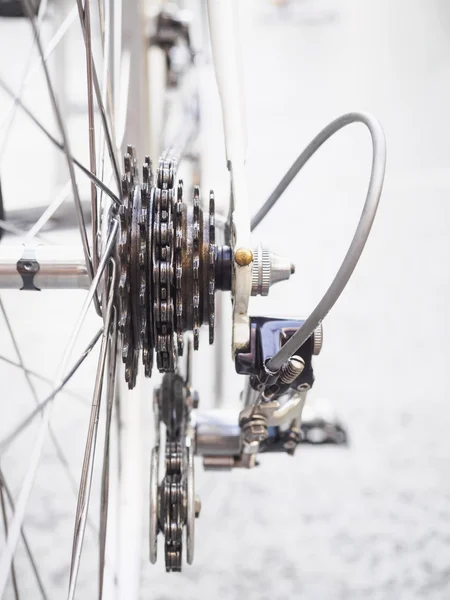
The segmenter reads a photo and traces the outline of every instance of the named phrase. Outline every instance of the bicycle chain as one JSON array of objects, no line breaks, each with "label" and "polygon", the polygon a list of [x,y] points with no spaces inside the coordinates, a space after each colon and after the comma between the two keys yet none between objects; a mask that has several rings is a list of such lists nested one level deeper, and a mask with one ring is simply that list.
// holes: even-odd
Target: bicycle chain
[{"label": "bicycle chain", "polygon": [[154,338],[158,369],[162,372],[173,372],[175,367],[176,359],[174,340],[174,307],[172,293],[174,246],[174,229],[172,215],[174,200],[174,183],[177,164],[177,158],[167,153],[160,159],[157,172],[154,201],[153,224],[153,243],[152,248],[154,295],[153,305],[154,327]]},{"label": "bicycle chain", "polygon": [[186,520],[186,501],[185,484],[183,480],[183,463],[185,459],[181,444],[178,442],[166,442],[166,454],[165,461],[166,469],[165,476],[161,485],[161,507],[163,511],[164,517],[165,557],[166,571],[181,571],[182,561],[183,527]]},{"label": "bicycle chain", "polygon": [[183,324],[182,320],[183,316],[182,279],[183,270],[182,263],[183,231],[183,181],[180,180],[178,185],[176,209],[175,258],[176,299],[176,319],[177,341],[178,355],[182,356],[184,347],[183,336]]},{"label": "bicycle chain", "polygon": [[182,562],[183,528],[187,521],[187,517],[186,442],[186,431],[190,409],[186,401],[187,393],[185,383],[179,375],[166,373],[163,378],[158,397],[158,413],[159,417],[166,427],[165,464],[165,474],[159,490],[159,515],[160,529],[164,532],[165,544],[165,562],[167,571],[181,571]]},{"label": "bicycle chain", "polygon": [[154,335],[153,328],[153,308],[150,301],[152,294],[152,262],[148,252],[152,242],[152,231],[150,226],[150,222],[153,212],[153,195],[154,197],[152,164],[150,158],[146,156],[143,168],[143,182],[141,195],[142,199],[142,213],[140,218],[141,232],[141,240],[139,260],[140,266],[140,296],[141,318],[141,332],[142,360],[144,365],[146,377],[150,377],[152,372],[153,360]]}]

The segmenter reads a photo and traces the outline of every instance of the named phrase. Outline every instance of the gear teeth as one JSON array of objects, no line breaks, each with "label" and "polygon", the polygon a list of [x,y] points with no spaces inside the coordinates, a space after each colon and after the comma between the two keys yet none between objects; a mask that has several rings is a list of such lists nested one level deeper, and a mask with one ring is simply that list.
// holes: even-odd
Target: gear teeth
[{"label": "gear teeth", "polygon": [[148,159],[144,165],[143,174],[144,184],[140,187],[135,151],[133,146],[127,146],[127,152],[124,157],[124,174],[122,180],[123,203],[119,209],[120,232],[118,247],[118,254],[120,262],[120,273],[118,285],[119,309],[118,323],[122,338],[122,359],[125,364],[125,378],[130,389],[136,385],[140,347],[146,349],[143,354],[146,374],[150,374],[152,359],[151,339],[149,335],[148,318],[149,312],[147,307],[149,294],[148,287],[148,237],[147,233],[149,221],[148,201],[151,190],[151,163]]},{"label": "gear teeth", "polygon": [[215,264],[216,251],[215,240],[215,200],[214,193],[211,189],[209,197],[209,247],[208,256],[209,260],[208,271],[208,304],[209,326],[209,343],[213,344],[214,340],[215,326],[215,273],[216,269]]},{"label": "gear teeth", "polygon": [[[123,342],[122,358],[125,364],[125,374],[130,388],[135,386],[140,348],[146,376],[151,376],[154,348],[158,370],[162,372],[174,372],[178,355],[183,354],[183,330],[186,326],[193,329],[193,347],[197,350],[199,346],[199,330],[204,319],[208,321],[210,343],[214,342],[216,257],[215,232],[215,210],[214,193],[210,191],[208,216],[201,211],[199,186],[194,187],[192,211],[184,205],[182,180],[175,186],[177,159],[168,151],[159,161],[154,185],[151,160],[147,156],[142,167],[142,185],[140,185],[134,147],[128,146],[124,161],[124,175],[122,180],[123,204],[119,209],[120,233],[118,240],[118,254],[120,262],[120,272],[118,284],[119,314],[118,322]],[[192,286],[192,311],[183,305],[183,286]],[[192,243],[192,252],[188,242],[183,239],[189,226]],[[186,266],[185,260],[192,260],[191,265]]]},{"label": "gear teeth", "polygon": [[177,200],[175,214],[176,229],[175,234],[175,271],[176,293],[176,322],[177,340],[178,354],[182,357],[184,348],[183,335],[183,313],[182,290],[182,253],[183,231],[182,225],[183,209],[183,180],[178,181]]},{"label": "gear teeth", "polygon": [[193,201],[193,255],[192,259],[193,281],[193,295],[192,299],[193,311],[193,330],[194,350],[198,350],[199,346],[200,312],[200,285],[199,278],[200,256],[200,192],[198,186],[194,186]]},{"label": "gear teeth", "polygon": [[118,253],[120,261],[120,274],[118,287],[119,297],[119,329],[122,334],[123,341],[122,346],[122,359],[125,364],[125,377],[128,384],[132,383],[133,378],[132,373],[133,365],[134,349],[132,337],[130,284],[131,246],[131,196],[133,183],[132,162],[132,154],[129,147],[128,152],[124,157],[124,175],[122,180],[123,203],[119,209],[120,232]]}]

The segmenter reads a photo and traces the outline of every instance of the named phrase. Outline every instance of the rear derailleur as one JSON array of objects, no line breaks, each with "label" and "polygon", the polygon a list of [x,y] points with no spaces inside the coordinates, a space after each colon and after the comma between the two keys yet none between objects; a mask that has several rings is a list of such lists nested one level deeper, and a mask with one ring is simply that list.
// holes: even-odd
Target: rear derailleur
[{"label": "rear derailleur", "polygon": [[[150,159],[145,157],[141,180],[134,151],[130,145],[124,160],[124,175],[122,185],[122,203],[119,210],[120,234],[116,245],[121,272],[116,290],[125,378],[130,389],[135,386],[140,363],[149,378],[155,366],[163,375],[162,384],[155,392],[154,402],[156,441],[151,460],[150,531],[150,560],[156,562],[158,533],[163,533],[166,570],[181,571],[184,544],[188,564],[193,562],[195,519],[200,509],[194,486],[194,455],[202,456],[206,469],[252,468],[258,464],[258,455],[269,452],[283,452],[292,455],[300,443],[346,443],[346,433],[340,425],[316,416],[310,421],[301,418],[306,397],[314,382],[312,358],[319,353],[322,345],[322,327],[318,327],[314,333],[275,374],[266,365],[302,326],[305,321],[245,316],[240,324],[245,326],[247,342],[235,346],[234,356],[236,372],[246,376],[242,410],[232,415],[219,411],[198,411],[198,396],[191,386],[190,368],[192,351],[199,348],[201,324],[208,325],[209,344],[214,343],[215,321],[215,293],[229,290],[236,303],[236,283],[240,269],[247,269],[250,277],[244,294],[267,296],[272,285],[289,278],[295,270],[289,261],[260,246],[254,249],[236,247],[232,233],[237,225],[232,220],[224,230],[216,230],[214,193],[210,190],[206,207],[202,206],[200,189],[196,187],[188,195],[181,180],[177,180],[178,149],[174,146],[163,154],[154,173]],[[185,379],[180,374],[180,358],[184,353],[187,339],[188,366]],[[159,466],[163,460],[165,465],[163,476],[159,478]]]}]

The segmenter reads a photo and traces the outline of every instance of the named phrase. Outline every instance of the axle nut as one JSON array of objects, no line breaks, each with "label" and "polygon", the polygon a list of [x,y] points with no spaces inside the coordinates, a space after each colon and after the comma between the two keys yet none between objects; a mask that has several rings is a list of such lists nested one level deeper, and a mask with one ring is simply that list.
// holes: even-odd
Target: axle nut
[{"label": "axle nut", "polygon": [[253,260],[253,251],[247,248],[240,248],[235,251],[235,259],[236,263],[240,266],[248,266]]}]

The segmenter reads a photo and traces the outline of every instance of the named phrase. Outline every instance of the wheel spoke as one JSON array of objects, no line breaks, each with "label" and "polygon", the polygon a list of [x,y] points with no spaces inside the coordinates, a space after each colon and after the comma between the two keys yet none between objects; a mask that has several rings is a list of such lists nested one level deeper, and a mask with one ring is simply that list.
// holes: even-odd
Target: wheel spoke
[{"label": "wheel spoke", "polygon": [[98,424],[105,368],[108,351],[111,320],[113,312],[113,306],[116,270],[114,261],[112,261],[113,269],[109,294],[104,323],[104,327],[95,383],[93,397],[91,413],[85,449],[75,522],[69,583],[68,600],[74,600],[81,556],[88,513],[91,492],[93,471],[97,440]]},{"label": "wheel spoke", "polygon": [[[110,6],[107,1],[103,10],[103,0],[98,0],[98,15],[100,27],[103,59],[102,80],[102,84],[101,91],[103,104],[105,104],[106,93],[111,94],[111,89],[109,75],[109,59],[110,41],[109,28],[105,30],[105,19],[109,21],[109,14]],[[106,137],[102,129],[100,129],[99,144],[98,152],[99,150],[98,162],[101,172],[101,179],[104,179],[105,169]],[[112,109],[112,101],[107,105],[111,109],[109,114],[113,137],[116,142],[116,148],[119,148],[115,134],[115,118]],[[100,206],[102,206],[102,190],[100,196]]]},{"label": "wheel spoke", "polygon": [[[4,220],[0,218],[0,228],[18,237],[26,238],[29,233],[17,227],[11,223]],[[40,236],[36,238],[42,242],[47,243],[45,239]]]},{"label": "wheel spoke", "polygon": [[[44,54],[44,59],[46,63],[62,40],[77,16],[77,6],[74,5],[46,47]],[[13,97],[10,107],[0,123],[0,132],[11,120],[11,115],[20,103],[17,101],[22,98],[23,94],[31,79],[31,78],[37,71],[41,63],[36,64],[26,72],[26,77],[17,94],[13,96]],[[7,132],[5,132],[1,150],[1,156],[3,156],[6,140]]]},{"label": "wheel spoke", "polygon": [[[41,576],[40,575],[29,543],[23,527],[21,529],[21,537],[33,571],[34,572],[39,589],[44,600],[47,600],[47,595],[44,588]],[[4,474],[0,467],[0,485],[5,494],[11,509],[14,514],[15,511],[15,507],[12,495],[5,479]]]},{"label": "wheel spoke", "polygon": [[[95,130],[92,75],[93,61],[91,41],[90,4],[90,0],[85,0],[84,9],[84,20],[86,57],[87,87],[88,111],[89,143],[90,171],[95,175],[97,174],[96,165]],[[91,204],[92,226],[92,256],[94,273],[96,271],[98,260],[98,222],[99,208],[97,202],[97,188],[91,181]],[[80,20],[82,18],[80,11]],[[78,5],[80,10],[80,2]]]},{"label": "wheel spoke", "polygon": [[[93,347],[91,344],[67,375],[54,390],[30,415],[15,432],[0,442],[0,453],[20,432],[28,423],[32,421],[36,415],[42,413],[42,418],[36,438],[35,443],[30,455],[30,462],[20,490],[16,506],[16,510],[12,519],[4,551],[0,563],[0,596],[1,598],[5,590],[9,572],[20,534],[29,498],[33,485],[46,437],[51,415],[52,401],[58,393],[70,379],[82,363]],[[96,336],[95,341],[99,340],[102,330]],[[63,364],[64,370],[67,365]]]},{"label": "wheel spoke", "polygon": [[[8,125],[2,138],[2,142],[0,150],[0,163],[4,155],[15,116],[17,107],[15,101],[13,101],[5,117],[0,125],[0,131],[5,123]],[[35,38],[34,36],[33,40],[21,81],[18,95],[21,97],[23,93],[30,70],[34,53]],[[48,3],[47,0],[43,0],[39,6],[37,18],[37,29],[39,32],[44,18]]]},{"label": "wheel spoke", "polygon": [[[121,180],[118,160],[116,155],[116,151],[109,126],[104,104],[102,98],[100,86],[96,70],[95,65],[92,59],[92,54],[90,51],[90,56],[92,81],[100,114],[109,154],[115,175],[119,196],[121,193]],[[83,12],[82,0],[77,0],[81,27],[86,48],[89,46],[89,52],[90,50],[90,40],[88,41],[90,34],[88,31],[85,20],[85,9]],[[111,98],[109,96],[109,108],[112,108]],[[111,109],[109,113],[113,113]]]},{"label": "wheel spoke", "polygon": [[[0,482],[0,497],[1,509],[3,521],[4,530],[6,538],[8,537],[8,524],[6,508],[4,489],[2,482]],[[12,560],[11,565],[11,579],[14,592],[15,599],[19,600],[19,593],[18,589],[16,573],[14,563]]]},{"label": "wheel spoke", "polygon": [[3,453],[5,450],[28,425],[40,414],[41,414],[48,405],[70,380],[87,357],[94,347],[103,332],[103,328],[101,328],[94,337],[69,372],[44,400],[38,403],[34,409],[4,438],[0,442],[0,453]]},{"label": "wheel spoke", "polygon": [[[118,228],[118,222],[114,219],[103,256],[99,263],[99,267],[90,287],[87,297],[84,303],[64,355],[57,379],[56,389],[52,393],[43,407],[38,412],[42,412],[42,419],[40,425],[30,457],[30,462],[19,493],[15,513],[10,525],[9,534],[6,543],[5,550],[0,562],[0,598],[4,592],[8,578],[11,562],[14,555],[21,528],[45,441],[51,415],[52,401],[60,390],[66,384],[85,358],[85,356],[81,358],[69,374],[63,380],[63,375],[66,370],[72,351],[83,323],[85,319],[90,305],[96,292],[105,268],[114,249]],[[4,445],[1,441],[0,446],[0,454]]]},{"label": "wheel spoke", "polygon": [[[15,351],[29,388],[32,396],[37,407],[39,404],[39,398],[36,389],[30,376],[27,372],[17,339],[12,328],[11,323],[8,316],[1,298],[0,296],[0,310],[3,314]],[[76,480],[76,478],[72,472],[69,462],[60,444],[52,427],[50,425],[49,429],[50,437],[58,458],[68,479],[74,493],[76,495],[78,490]]]},{"label": "wheel spoke", "polygon": [[[99,264],[99,267],[95,276],[83,305],[66,349],[64,355],[57,379],[58,384],[50,395],[42,402],[5,438],[0,443],[0,454],[15,438],[19,433],[31,423],[35,416],[43,412],[59,392],[70,379],[92,349],[101,334],[100,330],[91,343],[66,377],[62,379],[63,374],[65,371],[75,344],[91,303],[96,292],[104,270],[109,260],[115,246],[115,242],[118,229],[118,223],[115,219],[106,245],[105,251]],[[1,597],[1,586],[0,588],[0,599]],[[48,418],[46,425],[48,427]]]},{"label": "wheel spoke", "polygon": [[[78,223],[89,279],[91,282],[93,279],[93,269],[90,252],[84,216],[82,210],[81,201],[75,175],[74,164],[71,155],[69,140],[53,87],[50,76],[47,64],[46,65],[43,49],[39,32],[36,25],[30,0],[21,0],[24,10],[28,17],[36,39],[36,45],[38,49],[41,61],[54,114],[61,134],[63,146],[73,190],[74,199]],[[95,301],[97,304],[97,297]]]},{"label": "wheel spoke", "polygon": [[69,179],[63,187],[60,192],[57,196],[44,212],[38,220],[28,232],[26,236],[27,239],[31,239],[35,237],[47,223],[53,215],[67,198],[70,192],[71,188],[71,182]]},{"label": "wheel spoke", "polygon": [[113,325],[113,330],[109,344],[108,355],[108,375],[106,399],[107,403],[103,462],[101,488],[100,518],[99,547],[99,600],[103,599],[103,588],[106,546],[107,523],[109,499],[109,478],[110,456],[110,435],[112,416],[116,386],[116,377],[117,343],[118,339],[117,332],[117,321],[116,314],[114,314]]},{"label": "wheel spoke", "polygon": [[[35,371],[31,369],[22,367],[22,365],[0,354],[0,360],[14,367],[26,372],[26,373],[35,378],[50,385],[53,383],[51,379],[42,375]],[[78,400],[84,404],[88,402],[87,398],[77,393],[72,390],[64,388],[63,391],[65,394],[69,395]]]},{"label": "wheel spoke", "polygon": [[[115,193],[98,178],[86,167],[75,158],[73,156],[69,157],[78,168],[113,200],[115,204],[120,205],[121,202]],[[64,144],[58,141],[39,120],[34,114],[21,100],[17,99],[17,103],[24,112],[34,123],[59,150],[64,151]],[[14,97],[14,94],[7,84],[0,78],[0,86],[10,97]]]}]

